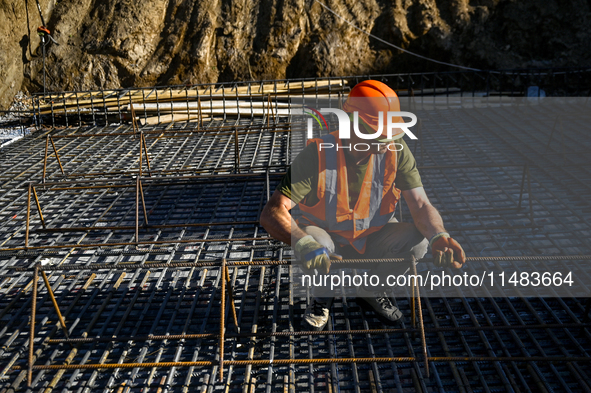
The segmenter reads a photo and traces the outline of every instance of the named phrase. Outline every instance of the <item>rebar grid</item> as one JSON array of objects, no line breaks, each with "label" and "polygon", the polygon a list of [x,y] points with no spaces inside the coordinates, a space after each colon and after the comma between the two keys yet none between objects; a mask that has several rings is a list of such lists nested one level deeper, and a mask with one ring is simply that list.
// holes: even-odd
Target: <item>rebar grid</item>
[{"label": "rebar grid", "polygon": [[[168,126],[144,125],[139,139],[135,127],[124,125],[56,129],[19,141],[1,162],[0,233],[4,261],[0,279],[0,339],[3,343],[0,355],[7,365],[0,372],[2,389],[17,389],[28,376],[24,352],[32,351],[32,387],[66,391],[192,390],[213,391],[296,390],[319,391],[583,391],[588,390],[590,338],[584,300],[572,298],[422,298],[425,342],[423,346],[416,328],[389,329],[345,297],[334,302],[329,332],[315,333],[297,332],[308,299],[293,296],[292,267],[286,264],[292,252],[267,236],[257,222],[260,211],[289,162],[289,124],[277,116],[243,119],[197,119],[192,122],[171,122]],[[436,138],[424,123],[420,143],[410,145],[419,161],[425,187],[454,234],[477,263],[502,264],[515,255],[528,264],[561,257],[584,275],[587,270],[578,263],[591,254],[585,235],[588,228],[588,172],[576,154],[562,155],[561,146],[550,145],[557,154],[549,155],[543,150],[557,133],[489,134],[468,132],[460,127],[443,130],[450,138]],[[228,324],[223,353],[219,349],[220,318],[233,319],[231,307],[219,308],[227,278],[231,283],[240,334]],[[53,141],[62,162],[47,160],[48,183],[41,180],[45,147]],[[42,285],[38,297],[30,296],[37,284],[29,271],[40,264],[53,291]],[[564,146],[576,153],[587,140],[575,130],[565,133]],[[30,310],[35,310],[35,345],[30,347],[24,334]],[[139,158],[145,140],[149,157],[152,177],[140,175]],[[71,339],[66,340],[50,294],[54,292]],[[26,209],[31,209],[29,251],[23,251]],[[395,299],[409,322],[411,297]],[[143,186],[146,216],[139,209],[138,180]],[[57,138],[72,132],[96,135],[79,138]],[[161,99],[171,89],[154,89],[150,94]],[[423,365],[425,349],[430,360],[430,379]],[[540,160],[566,163],[569,167],[541,165]],[[490,167],[488,163],[503,161],[508,165]],[[489,193],[492,186],[503,190],[499,194]],[[218,268],[225,258],[229,271]],[[237,126],[244,130],[235,143]],[[525,149],[514,146],[528,139]],[[405,206],[402,218],[410,217]],[[457,294],[470,296],[470,289]]]}]

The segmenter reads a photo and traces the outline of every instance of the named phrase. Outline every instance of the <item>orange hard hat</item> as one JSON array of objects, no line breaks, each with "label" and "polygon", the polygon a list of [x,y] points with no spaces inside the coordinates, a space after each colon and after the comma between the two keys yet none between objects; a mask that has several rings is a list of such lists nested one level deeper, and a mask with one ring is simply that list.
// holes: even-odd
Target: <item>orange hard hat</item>
[{"label": "orange hard hat", "polygon": [[[375,80],[366,80],[355,85],[351,90],[346,101],[343,105],[343,110],[348,113],[357,112],[363,121],[376,132],[379,130],[379,113],[383,112],[383,124],[381,138],[387,137],[387,111],[400,111],[400,105],[398,97],[394,91],[390,87],[383,83]],[[392,132],[392,140],[400,138],[404,135],[404,130],[395,128]],[[400,117],[393,117],[391,122],[402,123],[405,121]],[[363,132],[361,125],[359,130]]]}]

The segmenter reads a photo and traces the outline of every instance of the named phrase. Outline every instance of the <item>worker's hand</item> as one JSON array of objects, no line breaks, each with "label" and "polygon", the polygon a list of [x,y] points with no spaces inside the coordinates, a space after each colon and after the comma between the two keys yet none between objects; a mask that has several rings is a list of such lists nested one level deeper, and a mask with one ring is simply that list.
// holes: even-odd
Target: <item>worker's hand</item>
[{"label": "worker's hand", "polygon": [[460,244],[444,232],[436,235],[430,241],[435,266],[440,267],[452,267],[458,269],[462,267],[466,260],[465,253]]},{"label": "worker's hand", "polygon": [[316,269],[323,274],[327,274],[330,269],[330,263],[329,251],[314,239],[311,235],[307,235],[299,240],[296,244],[295,247],[296,252],[299,253],[302,262],[302,266],[309,271]]}]

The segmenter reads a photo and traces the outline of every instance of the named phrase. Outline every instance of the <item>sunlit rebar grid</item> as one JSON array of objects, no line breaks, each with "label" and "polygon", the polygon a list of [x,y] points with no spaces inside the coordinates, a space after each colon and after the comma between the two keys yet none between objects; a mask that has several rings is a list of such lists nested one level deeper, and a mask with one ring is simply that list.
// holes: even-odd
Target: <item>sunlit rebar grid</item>
[{"label": "sunlit rebar grid", "polygon": [[[195,87],[199,93],[185,100],[189,114],[178,120],[164,109],[180,100],[159,100],[168,91],[159,92],[154,125],[148,121],[147,100],[128,124],[107,109],[104,124],[97,120],[99,111],[73,112],[68,125],[54,108],[52,128],[43,128],[3,152],[0,234],[2,266],[0,281],[1,388],[8,390],[27,386],[29,319],[36,285],[33,390],[86,391],[168,390],[175,391],[395,391],[520,391],[588,391],[589,311],[585,298],[422,298],[426,346],[422,345],[419,329],[411,325],[411,297],[395,299],[408,322],[390,330],[346,296],[335,301],[327,333],[300,333],[299,322],[309,299],[293,296],[292,266],[264,262],[290,260],[291,250],[269,237],[258,223],[259,214],[290,162],[290,121],[280,113],[290,96],[271,93],[286,81],[268,85],[258,83],[226,85],[220,102],[229,107],[207,117],[203,108],[220,100],[218,87]],[[476,133],[467,124],[434,131],[424,123],[420,143],[408,143],[419,163],[425,188],[469,256],[580,255],[582,259],[565,261],[584,275],[584,256],[589,255],[589,173],[586,157],[591,137],[574,130],[524,130],[521,135]],[[303,87],[295,94],[323,95],[346,94],[351,84],[344,79],[315,83],[322,89]],[[41,266],[57,299],[72,345],[67,343],[49,292],[41,280],[33,280],[33,266]],[[226,260],[240,331],[235,330],[230,303],[220,310],[226,281],[220,263]],[[247,105],[230,116],[230,102],[236,102],[238,87],[243,87]],[[128,110],[130,92],[118,91],[116,108]],[[220,347],[220,314],[227,321],[223,351]],[[422,354],[426,347],[430,361],[428,379]],[[212,266],[183,267],[179,265],[209,261]],[[197,114],[189,111],[197,96]],[[403,204],[402,220],[410,219]],[[475,122],[503,120],[475,118]],[[262,86],[263,95],[251,94]],[[46,123],[53,113],[43,114]]]}]

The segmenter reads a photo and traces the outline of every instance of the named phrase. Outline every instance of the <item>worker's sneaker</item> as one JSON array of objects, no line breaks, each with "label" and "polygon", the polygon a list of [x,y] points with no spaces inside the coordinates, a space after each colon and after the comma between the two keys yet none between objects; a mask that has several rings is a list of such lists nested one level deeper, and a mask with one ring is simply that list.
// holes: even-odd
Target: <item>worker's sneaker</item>
[{"label": "worker's sneaker", "polygon": [[359,288],[358,295],[356,300],[362,307],[371,309],[381,321],[387,324],[393,324],[401,321],[403,317],[402,313],[391,301],[386,293],[375,293]]},{"label": "worker's sneaker", "polygon": [[302,327],[304,330],[308,329],[310,330],[319,331],[323,330],[328,322],[330,308],[332,305],[333,298],[312,298],[311,303],[307,306],[303,320]]}]

